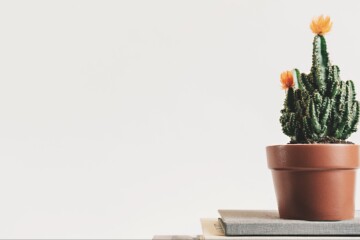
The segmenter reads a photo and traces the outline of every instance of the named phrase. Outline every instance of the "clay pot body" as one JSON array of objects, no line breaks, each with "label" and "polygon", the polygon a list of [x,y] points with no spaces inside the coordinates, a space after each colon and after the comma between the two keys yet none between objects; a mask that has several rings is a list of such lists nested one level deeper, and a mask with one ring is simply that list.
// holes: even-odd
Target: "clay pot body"
[{"label": "clay pot body", "polygon": [[360,162],[360,152],[359,145],[347,144],[290,144],[282,145],[268,146],[266,149],[268,166],[272,171],[273,180],[277,198],[279,213],[281,218],[319,221],[328,220],[342,220],[354,218],[355,206],[355,184],[356,170],[359,166]]}]

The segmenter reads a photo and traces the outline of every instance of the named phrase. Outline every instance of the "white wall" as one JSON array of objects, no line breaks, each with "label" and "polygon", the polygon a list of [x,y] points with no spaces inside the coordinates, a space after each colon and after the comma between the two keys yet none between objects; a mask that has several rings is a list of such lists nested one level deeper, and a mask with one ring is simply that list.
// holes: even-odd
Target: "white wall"
[{"label": "white wall", "polygon": [[[327,37],[331,60],[340,66],[343,79],[353,79],[360,91],[360,40],[359,23],[360,1],[205,1],[1,1],[0,7],[0,238],[150,238],[155,234],[197,234],[201,233],[199,217],[217,217],[218,208],[257,209],[275,209],[276,205],[270,172],[266,167],[265,145],[286,143],[289,139],[282,134],[278,120],[284,96],[279,83],[279,76],[282,71],[296,67],[305,72],[310,70],[313,33],[308,29],[311,18],[323,13],[331,16],[334,22],[333,30]],[[360,143],[360,135],[356,132],[350,140]]]}]

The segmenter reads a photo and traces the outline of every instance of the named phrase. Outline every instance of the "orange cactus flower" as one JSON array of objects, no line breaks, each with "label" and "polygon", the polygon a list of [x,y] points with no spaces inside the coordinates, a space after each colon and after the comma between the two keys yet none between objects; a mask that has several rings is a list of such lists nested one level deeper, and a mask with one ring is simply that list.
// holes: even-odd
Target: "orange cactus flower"
[{"label": "orange cactus flower", "polygon": [[290,88],[294,87],[295,84],[294,81],[293,75],[291,71],[285,71],[281,74],[280,79],[280,80],[282,87],[282,89],[286,90]]},{"label": "orange cactus flower", "polygon": [[332,23],[329,16],[325,16],[325,17],[322,15],[318,17],[313,19],[310,25],[312,32],[318,35],[323,35],[327,33],[331,30],[332,26]]}]

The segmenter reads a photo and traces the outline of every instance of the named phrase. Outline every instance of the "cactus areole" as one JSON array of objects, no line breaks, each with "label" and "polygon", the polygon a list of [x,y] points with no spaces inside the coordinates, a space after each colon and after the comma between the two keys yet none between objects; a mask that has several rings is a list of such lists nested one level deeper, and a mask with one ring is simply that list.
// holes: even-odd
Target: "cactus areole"
[{"label": "cactus areole", "polygon": [[356,96],[354,82],[350,80],[345,81],[340,78],[340,69],[337,65],[333,65],[330,61],[324,34],[330,31],[332,24],[329,17],[320,16],[319,18],[314,20],[310,26],[312,30],[315,34],[313,42],[312,67],[309,74],[301,73],[297,68],[292,71],[287,71],[281,74],[281,83],[286,92],[286,98],[284,103],[284,107],[281,111],[280,123],[281,123],[283,132],[291,139],[290,143],[350,143],[345,140],[356,131],[359,120],[359,101],[356,100]]}]

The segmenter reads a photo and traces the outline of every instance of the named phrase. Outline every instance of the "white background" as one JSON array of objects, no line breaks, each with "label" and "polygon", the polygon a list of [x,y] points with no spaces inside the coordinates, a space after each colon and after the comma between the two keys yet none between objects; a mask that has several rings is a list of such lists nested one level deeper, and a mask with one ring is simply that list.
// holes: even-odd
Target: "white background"
[{"label": "white background", "polygon": [[[340,67],[342,79],[353,79],[359,92],[360,88],[360,1],[210,1],[0,1],[0,238],[150,238],[155,234],[201,234],[199,219],[203,217],[217,217],[217,208],[253,209],[277,209],[270,171],[266,168],[265,145],[288,143],[288,138],[282,134],[279,121],[284,95],[280,87],[279,76],[281,72],[296,67],[307,73],[310,68],[313,35],[308,27],[313,17],[323,13],[331,16],[334,23],[332,31],[327,37],[331,60]],[[350,140],[360,143],[360,135],[356,132]]]}]

